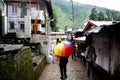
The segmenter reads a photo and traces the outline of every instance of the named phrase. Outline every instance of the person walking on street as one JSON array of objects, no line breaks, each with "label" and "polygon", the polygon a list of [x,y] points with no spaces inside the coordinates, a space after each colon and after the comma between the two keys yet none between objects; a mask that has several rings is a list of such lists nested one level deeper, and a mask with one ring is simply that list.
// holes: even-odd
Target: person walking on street
[{"label": "person walking on street", "polygon": [[[64,56],[57,56],[56,54],[56,58],[58,65],[59,63],[60,72],[61,76],[60,79],[63,80],[67,78],[67,68],[68,58],[70,57],[66,56],[62,57]],[[56,41],[56,45],[57,44],[61,42],[58,38]]]},{"label": "person walking on street", "polygon": [[[76,61],[76,49],[75,51],[72,55],[72,60]],[[71,37],[71,40],[70,40],[73,45],[74,45],[75,49],[77,48],[75,44],[75,39],[74,41],[73,37]]]},{"label": "person walking on street", "polygon": [[67,77],[67,69],[68,57],[63,57],[57,56],[58,58],[57,59],[59,64],[61,77],[59,78],[62,80],[66,79]]},{"label": "person walking on street", "polygon": [[86,65],[87,71],[87,75],[86,75],[88,79],[90,77],[90,73],[93,73],[91,74],[92,76],[92,80],[94,80],[95,74],[94,73],[94,69],[93,65],[95,61],[97,56],[96,57],[95,48],[91,45],[92,43],[92,41],[90,41],[89,40],[88,45],[86,49],[86,57],[85,55],[86,61]]}]

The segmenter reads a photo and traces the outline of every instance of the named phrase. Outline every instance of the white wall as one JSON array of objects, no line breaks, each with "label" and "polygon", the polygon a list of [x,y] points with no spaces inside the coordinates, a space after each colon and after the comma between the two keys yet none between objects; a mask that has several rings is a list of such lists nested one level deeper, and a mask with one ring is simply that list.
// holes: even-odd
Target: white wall
[{"label": "white wall", "polygon": [[[31,9],[31,11],[28,7],[27,11],[27,15],[25,16],[23,17],[25,18],[21,18],[21,16],[20,16],[22,12],[21,11],[20,7],[16,7],[17,9],[17,13],[13,13],[12,10],[13,6],[12,5],[8,5],[8,22],[9,22],[10,21],[14,22],[15,23],[14,27],[15,25],[15,29],[11,29],[10,31],[9,27],[10,29],[10,24],[8,23],[8,27],[8,32],[16,32],[19,39],[20,38],[26,38],[31,37],[31,31],[33,27],[33,24],[31,24],[31,19],[36,19],[36,16],[38,16],[38,19],[43,20],[42,22],[45,22],[44,19],[45,21],[44,12],[43,10],[39,10],[37,9],[37,5],[36,4],[32,4]],[[45,32],[45,29],[42,28],[41,23],[39,23],[37,28],[39,28],[36,30]],[[25,28],[25,30],[23,31],[25,31],[24,33],[21,29],[20,31],[20,22],[22,22],[24,24]],[[16,4],[18,4],[17,2]]]},{"label": "white wall", "polygon": [[20,16],[21,11],[19,7],[15,7],[17,8],[17,13],[12,13],[12,6],[10,5],[8,5],[8,11],[7,9],[8,13],[8,17],[13,18],[19,18]]},{"label": "white wall", "polygon": [[[40,51],[41,53],[46,55],[47,63],[51,63],[53,57],[54,56],[50,55],[51,49],[52,51],[53,52],[54,47],[56,43],[56,39],[54,37],[54,39],[50,36],[41,35],[37,34],[33,34],[32,39],[32,43],[40,43]],[[47,44],[45,44],[43,43],[47,42]]]},{"label": "white wall", "polygon": [[[13,13],[12,10],[13,6],[12,5],[8,5],[7,13],[8,12],[7,14],[8,18],[8,25],[7,23],[8,28],[8,32],[17,32],[18,29],[19,31],[18,22],[20,17],[21,9],[19,7],[15,7],[17,8],[17,13]],[[12,22],[14,22],[15,29],[10,29],[10,22],[9,24],[10,20]]]},{"label": "white wall", "polygon": [[2,25],[4,26],[3,29],[3,33],[1,34],[7,34],[8,27],[7,26],[7,17],[6,16],[2,16],[2,21],[3,21]]}]

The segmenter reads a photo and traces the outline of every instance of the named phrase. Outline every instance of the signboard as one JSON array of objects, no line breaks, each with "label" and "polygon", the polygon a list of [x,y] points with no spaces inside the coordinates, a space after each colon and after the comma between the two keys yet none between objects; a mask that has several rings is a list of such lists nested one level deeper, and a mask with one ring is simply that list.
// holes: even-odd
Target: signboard
[{"label": "signboard", "polygon": [[46,41],[50,38],[47,36],[39,36],[39,40],[42,41]]},{"label": "signboard", "polygon": [[37,34],[33,34],[32,37],[32,41],[31,39],[32,43],[39,43],[45,41],[49,41],[49,36]]}]

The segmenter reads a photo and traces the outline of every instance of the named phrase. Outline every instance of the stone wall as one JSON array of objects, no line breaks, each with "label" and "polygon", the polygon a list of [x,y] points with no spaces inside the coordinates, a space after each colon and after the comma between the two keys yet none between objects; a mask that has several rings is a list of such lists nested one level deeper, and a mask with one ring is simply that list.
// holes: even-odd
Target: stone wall
[{"label": "stone wall", "polygon": [[34,80],[33,68],[32,64],[31,53],[30,55],[31,51],[29,47],[25,47],[23,48],[17,53],[12,52],[10,53],[6,53],[6,54],[1,56],[0,61],[0,71],[1,75],[0,76],[0,80]]},{"label": "stone wall", "polygon": [[46,61],[45,55],[40,55],[39,57],[38,55],[37,66],[34,67],[34,78],[35,76],[34,80],[38,80],[39,76],[40,78],[41,73],[45,66],[47,62]]},{"label": "stone wall", "polygon": [[31,49],[28,47],[23,47],[21,50],[16,53],[14,52],[6,53],[5,55],[1,55],[0,58],[0,80],[37,80],[39,77],[46,63],[46,60],[45,55],[38,55],[39,59],[38,57],[37,64],[38,65],[34,67],[33,65],[31,53]]}]

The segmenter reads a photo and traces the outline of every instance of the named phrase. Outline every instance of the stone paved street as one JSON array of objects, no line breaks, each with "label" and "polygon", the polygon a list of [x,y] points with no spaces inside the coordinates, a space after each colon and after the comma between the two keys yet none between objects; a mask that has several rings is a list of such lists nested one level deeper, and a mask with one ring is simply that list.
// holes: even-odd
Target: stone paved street
[{"label": "stone paved street", "polygon": [[[86,68],[85,67],[79,60],[75,61],[71,60],[71,58],[70,56],[69,61],[67,67],[67,74],[68,78],[65,80],[89,80],[87,79],[86,78],[85,76],[86,72]],[[42,73],[39,79],[40,80],[60,80],[60,77],[59,66],[60,65],[56,64],[50,63],[52,64],[47,64]]]}]

